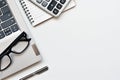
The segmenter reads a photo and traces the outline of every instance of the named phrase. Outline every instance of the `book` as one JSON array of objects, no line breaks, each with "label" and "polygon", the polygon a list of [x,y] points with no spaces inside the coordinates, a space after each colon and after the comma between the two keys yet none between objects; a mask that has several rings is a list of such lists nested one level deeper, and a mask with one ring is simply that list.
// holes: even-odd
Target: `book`
[{"label": "book", "polygon": [[[41,23],[46,21],[47,20],[51,19],[53,16],[52,16],[39,8],[39,7],[30,2],[31,1],[25,0],[19,0],[20,3],[29,21],[32,25],[33,26],[35,27],[36,26]],[[63,12],[68,10],[74,7],[75,7],[75,2],[72,0],[71,1],[68,5]]]}]

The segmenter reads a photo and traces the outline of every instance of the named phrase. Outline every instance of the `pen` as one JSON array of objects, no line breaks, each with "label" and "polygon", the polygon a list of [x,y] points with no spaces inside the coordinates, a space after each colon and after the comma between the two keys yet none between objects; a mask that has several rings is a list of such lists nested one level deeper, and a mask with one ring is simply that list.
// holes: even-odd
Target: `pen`
[{"label": "pen", "polygon": [[18,80],[25,80],[32,77],[37,74],[40,74],[48,70],[48,67],[46,66],[34,72],[29,74],[26,76]]}]

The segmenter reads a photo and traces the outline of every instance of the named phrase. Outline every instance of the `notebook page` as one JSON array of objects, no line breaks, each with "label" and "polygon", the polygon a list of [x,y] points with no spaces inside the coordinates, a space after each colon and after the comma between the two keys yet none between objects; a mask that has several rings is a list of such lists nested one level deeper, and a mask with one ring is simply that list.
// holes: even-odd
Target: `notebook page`
[{"label": "notebook page", "polygon": [[[34,21],[32,24],[32,26],[35,26],[43,22],[44,21],[48,20],[49,19],[53,17],[49,14],[45,12],[35,5],[29,1],[28,0],[24,0],[24,2],[25,2],[28,9]],[[67,6],[65,10],[67,10],[75,6],[75,2],[72,0],[71,0],[70,4]]]}]

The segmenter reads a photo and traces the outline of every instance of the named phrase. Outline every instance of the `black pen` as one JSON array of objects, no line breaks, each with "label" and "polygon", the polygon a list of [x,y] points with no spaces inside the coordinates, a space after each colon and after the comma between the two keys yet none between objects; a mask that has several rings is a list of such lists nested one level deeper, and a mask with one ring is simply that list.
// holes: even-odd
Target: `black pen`
[{"label": "black pen", "polygon": [[42,68],[26,76],[18,80],[25,80],[32,77],[37,74],[40,74],[48,70],[48,67],[46,66]]}]

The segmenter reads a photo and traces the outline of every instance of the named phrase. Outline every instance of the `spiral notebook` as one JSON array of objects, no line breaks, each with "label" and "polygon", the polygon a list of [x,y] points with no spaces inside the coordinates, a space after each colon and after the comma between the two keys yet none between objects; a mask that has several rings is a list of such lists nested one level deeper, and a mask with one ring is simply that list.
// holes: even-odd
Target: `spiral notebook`
[{"label": "spiral notebook", "polygon": [[[41,23],[46,21],[47,20],[51,19],[52,17],[52,16],[45,12],[35,5],[29,1],[27,0],[19,0],[20,3],[29,21],[32,25],[33,26],[35,27],[36,26]],[[75,2],[72,0],[71,1],[67,7],[66,7],[64,11],[68,10],[74,7],[75,6]]]}]

